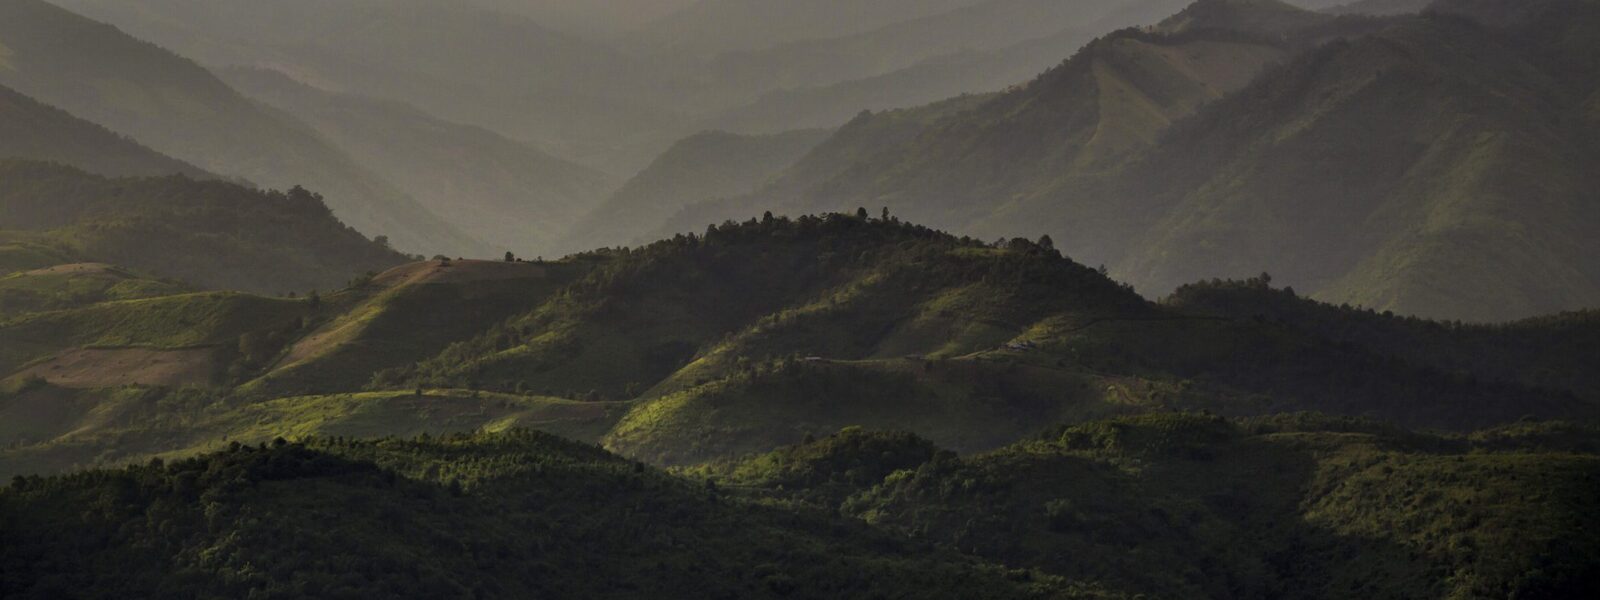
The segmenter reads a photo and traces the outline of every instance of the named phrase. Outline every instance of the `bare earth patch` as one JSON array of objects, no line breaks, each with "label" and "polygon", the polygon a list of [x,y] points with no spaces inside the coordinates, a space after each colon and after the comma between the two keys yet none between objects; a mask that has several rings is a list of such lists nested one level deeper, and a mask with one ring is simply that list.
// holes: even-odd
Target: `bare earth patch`
[{"label": "bare earth patch", "polygon": [[164,386],[203,385],[209,382],[216,366],[215,350],[211,348],[165,349],[143,348],[82,348],[70,350],[21,371],[20,376],[38,376],[59,387],[91,389],[135,384]]},{"label": "bare earth patch", "polygon": [[440,283],[459,283],[475,281],[532,278],[543,278],[546,274],[545,268],[534,263],[479,260],[454,260],[446,262],[437,260],[412,263],[395,267],[376,276],[371,283],[384,287],[395,287],[411,284]]},{"label": "bare earth patch", "polygon": [[21,276],[66,275],[99,275],[115,277],[126,277],[126,274],[122,272],[112,265],[104,263],[73,263],[59,265],[23,272]]}]

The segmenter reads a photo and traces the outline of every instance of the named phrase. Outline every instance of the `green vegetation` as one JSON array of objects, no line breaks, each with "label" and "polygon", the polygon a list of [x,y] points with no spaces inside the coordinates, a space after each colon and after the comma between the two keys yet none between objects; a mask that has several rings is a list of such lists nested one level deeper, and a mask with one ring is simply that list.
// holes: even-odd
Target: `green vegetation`
[{"label": "green vegetation", "polygon": [[775,511],[583,445],[540,434],[519,431],[489,435],[348,442],[335,439],[234,448],[202,457],[54,479],[22,478],[0,493],[0,531],[8,541],[0,550],[0,593],[16,598],[202,595],[244,597],[480,597],[635,598],[641,596],[736,598],[875,598],[910,594],[920,598],[1073,598],[1099,595],[1051,576],[982,564],[949,551],[907,542],[838,517]]},{"label": "green vegetation", "polygon": [[[853,425],[910,431],[963,454],[997,449],[1050,424],[1168,410],[1205,410],[1235,417],[1305,410],[1376,418],[1410,427],[1471,430],[1523,419],[1594,419],[1600,399],[1585,351],[1596,337],[1593,319],[1583,313],[1490,328],[1398,318],[1307,302],[1262,280],[1191,285],[1163,304],[1151,304],[1098,272],[1061,256],[1050,239],[981,243],[860,211],[796,219],[774,217],[721,225],[640,248],[603,250],[552,262],[437,260],[413,263],[355,281],[345,289],[295,300],[234,294],[171,295],[23,314],[0,325],[0,371],[16,386],[34,386],[11,400],[15,414],[38,414],[57,435],[29,437],[4,455],[17,471],[111,464],[141,456],[191,453],[233,439],[338,431],[366,436],[529,424],[602,442],[614,452],[660,465],[693,465],[751,455]],[[161,397],[193,388],[194,405],[173,415],[127,410],[123,403],[96,404],[94,390],[137,387]],[[515,417],[519,401],[559,398],[585,416],[572,426]],[[458,389],[479,395],[455,408],[430,413],[434,399],[400,401],[422,389]],[[67,417],[46,407],[65,396]]]},{"label": "green vegetation", "polygon": [[359,273],[393,266],[404,260],[400,254],[369,240],[335,219],[320,197],[299,187],[286,192],[261,192],[226,182],[194,180],[181,175],[158,178],[106,179],[63,166],[7,159],[0,164],[0,209],[5,215],[1,228],[45,233],[29,245],[51,245],[73,258],[62,262],[114,261],[120,266],[209,287],[276,293],[338,287]]},{"label": "green vegetation", "polygon": [[0,320],[22,313],[71,308],[100,302],[138,299],[179,294],[191,291],[187,286],[179,282],[141,277],[110,265],[91,263],[59,265],[0,276]]},{"label": "green vegetation", "polygon": [[0,494],[0,589],[9,597],[144,595],[479,597],[635,597],[639,594],[723,597],[874,597],[907,594],[931,598],[1215,597],[1584,597],[1597,584],[1592,566],[1600,557],[1593,483],[1600,474],[1600,431],[1561,423],[1526,424],[1464,436],[1419,435],[1363,421],[1298,414],[1234,421],[1198,414],[1157,414],[1064,426],[991,453],[960,458],[912,435],[852,429],[745,461],[669,475],[587,445],[528,431],[357,441],[338,436],[231,446],[213,454],[55,478],[17,477]]},{"label": "green vegetation", "polygon": [[530,264],[513,262],[464,261],[433,261],[402,266],[326,298],[328,309],[323,312],[335,315],[293,344],[269,371],[243,388],[250,393],[276,395],[322,393],[361,389],[381,371],[403,367],[434,356],[454,342],[471,337],[543,302],[552,294],[585,273],[588,267],[580,262]]},{"label": "green vegetation", "polygon": [[1595,429],[1552,423],[1479,433],[1470,438],[1418,435],[1363,421],[1300,414],[1235,421],[1194,414],[1158,414],[1063,427],[996,452],[959,459],[907,436],[853,431],[782,450],[725,469],[727,488],[840,510],[880,527],[1010,565],[1029,567],[1122,591],[1166,597],[1581,597],[1596,584],[1591,566],[1600,558],[1592,487],[1600,472]]}]

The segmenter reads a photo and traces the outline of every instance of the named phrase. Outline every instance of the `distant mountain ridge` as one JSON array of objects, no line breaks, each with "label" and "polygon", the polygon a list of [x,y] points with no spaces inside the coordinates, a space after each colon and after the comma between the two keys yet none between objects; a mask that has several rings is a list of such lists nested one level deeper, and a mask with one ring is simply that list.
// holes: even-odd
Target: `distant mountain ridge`
[{"label": "distant mountain ridge", "polygon": [[159,153],[102,127],[75,117],[59,109],[46,105],[4,86],[0,86],[0,158],[21,158],[59,162],[104,175],[112,176],[184,174],[196,178],[215,177],[200,168]]},{"label": "distant mountain ridge", "polygon": [[[1591,160],[1596,94],[1584,31],[1593,30],[1592,3],[1558,0],[1511,9],[1504,0],[1437,4],[1435,11],[1471,12],[1497,29],[1443,16],[1378,18],[1322,15],[1270,0],[1202,0],[1150,31],[1120,31],[1092,43],[1066,64],[975,109],[934,122],[918,133],[830,174],[685,211],[693,216],[773,210],[786,214],[887,205],[911,218],[986,236],[1050,233],[1071,256],[1106,265],[1150,295],[1159,296],[1187,280],[1213,276],[1241,277],[1265,271],[1319,298],[1415,314],[1474,320],[1504,320],[1600,304],[1599,280],[1583,259],[1596,224],[1582,197],[1596,185],[1580,164]],[[1527,182],[1541,189],[1526,211],[1511,208],[1516,184],[1493,173],[1541,173]],[[1382,151],[1412,153],[1381,157],[1366,146],[1389,135]],[[1484,47],[1500,48],[1495,59],[1470,60]],[[1384,214],[1366,213],[1372,202],[1394,207]]]},{"label": "distant mountain ridge", "polygon": [[829,130],[816,129],[765,135],[740,135],[710,130],[681,140],[572,226],[560,243],[566,250],[576,251],[618,245],[637,245],[648,243],[660,224],[687,206],[749,192],[765,183],[829,136]]},{"label": "distant mountain ridge", "polygon": [[11,69],[0,70],[0,84],[129,136],[157,150],[221,175],[241,177],[261,185],[283,189],[300,183],[320,190],[340,217],[370,236],[385,235],[405,250],[488,254],[487,247],[453,228],[319,139],[307,126],[248,101],[197,64],[125,34],[111,26],[95,22],[38,0],[13,0],[0,4],[0,41],[12,50]]},{"label": "distant mountain ridge", "polygon": [[616,187],[613,177],[568,161],[482,128],[443,121],[403,103],[332,92],[312,87],[273,70],[236,68],[221,71],[223,77],[241,91],[312,124],[335,145],[407,193],[441,219],[497,248],[525,255],[556,254],[560,237]]}]

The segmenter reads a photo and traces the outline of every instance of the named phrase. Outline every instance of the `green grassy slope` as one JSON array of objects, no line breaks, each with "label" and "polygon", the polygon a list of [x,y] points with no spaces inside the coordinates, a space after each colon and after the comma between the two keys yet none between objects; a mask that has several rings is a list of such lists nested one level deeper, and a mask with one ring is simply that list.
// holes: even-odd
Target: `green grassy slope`
[{"label": "green grassy slope", "polygon": [[637,244],[680,210],[693,204],[743,194],[754,190],[788,167],[828,136],[827,130],[802,130],[769,135],[739,135],[717,131],[705,132],[680,140],[604,201],[592,207],[561,240],[564,248],[589,248]]},{"label": "green grassy slope", "polygon": [[249,332],[288,328],[298,329],[302,318],[309,314],[308,301],[278,299],[223,292],[206,292],[95,304],[86,307],[25,315],[0,323],[0,370],[8,376],[26,362],[72,348],[84,346],[134,346],[166,348],[236,344],[239,336]]},{"label": "green grassy slope", "polygon": [[324,143],[308,126],[247,100],[197,64],[107,26],[38,0],[17,0],[0,5],[0,41],[12,50],[11,69],[0,71],[0,84],[133,138],[158,151],[216,173],[279,189],[303,184],[323,191],[338,216],[370,236],[386,235],[410,252],[488,253],[486,247],[447,224],[337,150]]},{"label": "green grassy slope", "polygon": [[[103,421],[78,435],[24,443],[7,459],[18,469],[54,470],[87,461],[195,451],[226,437],[350,426],[366,435],[428,427],[489,428],[515,412],[499,399],[557,398],[607,407],[577,429],[624,455],[664,465],[689,465],[755,453],[853,425],[910,430],[954,451],[979,452],[999,448],[1051,424],[1165,410],[1195,410],[1239,417],[1306,410],[1372,418],[1419,428],[1466,430],[1530,419],[1600,418],[1600,396],[1587,359],[1596,340],[1592,318],[1576,314],[1497,328],[1399,319],[1304,302],[1261,281],[1197,285],[1158,305],[1039,242],[1015,239],[997,247],[894,220],[835,214],[820,217],[756,219],[635,249],[598,251],[554,262],[427,261],[403,266],[315,300],[274,300],[235,295],[174,296],[29,315],[0,326],[5,372],[19,389],[51,383],[15,406],[44,415],[45,430],[72,432],[116,407],[73,392],[81,418],[42,409],[58,391],[150,385],[205,387],[194,404],[166,417]],[[407,401],[419,388],[480,390],[459,408],[430,414],[428,400]],[[252,405],[282,397],[312,398],[281,413],[252,412]],[[386,417],[363,420],[343,416],[373,407]],[[339,396],[360,389],[375,391],[349,405]]]},{"label": "green grassy slope", "polygon": [[960,459],[902,435],[848,432],[713,470],[728,487],[842,510],[876,525],[1008,564],[1026,566],[1132,593],[1194,598],[1387,596],[1402,597],[1580,597],[1595,583],[1591,565],[1600,558],[1592,494],[1585,492],[1600,473],[1594,429],[1550,423],[1451,437],[1420,436],[1366,422],[1295,415],[1232,422],[1209,416],[1164,414],[1069,426],[991,453]]},{"label": "green grassy slope", "polygon": [[107,176],[164,175],[179,173],[198,178],[209,177],[202,169],[163,155],[103,128],[41,103],[0,85],[0,157],[17,158],[59,162]]},{"label": "green grassy slope", "polygon": [[22,313],[69,308],[106,301],[128,300],[171,295],[192,291],[188,286],[180,282],[144,277],[116,267],[100,263],[72,263],[13,273],[0,277],[0,320]]},{"label": "green grassy slope", "polygon": [[353,287],[327,297],[326,321],[297,341],[271,365],[271,369],[244,387],[248,393],[280,395],[336,392],[363,388],[381,371],[404,366],[434,356],[450,344],[471,337],[537,305],[584,273],[587,267],[580,263],[511,263],[480,261],[429,262],[403,265]]},{"label": "green grassy slope", "polygon": [[299,439],[311,436],[365,438],[445,434],[476,431],[498,432],[519,428],[534,429],[585,442],[596,442],[628,408],[623,403],[583,402],[547,397],[434,389],[418,391],[345,393],[260,399],[227,396],[199,387],[178,388],[136,385],[90,389],[64,387],[51,383],[20,381],[0,391],[0,415],[5,419],[0,431],[0,474],[53,473],[142,462],[155,458],[182,458],[226,448],[232,442],[255,444],[281,436]]},{"label": "green grassy slope", "polygon": [[[821,218],[754,220],[634,250],[593,254],[595,269],[531,309],[423,361],[379,373],[372,383],[380,387],[452,386],[639,401],[604,439],[616,451],[662,463],[684,464],[753,452],[847,425],[904,426],[962,452],[993,448],[1027,433],[1035,424],[1164,408],[1206,409],[1234,415],[1309,409],[1377,417],[1416,426],[1462,429],[1508,422],[1524,416],[1589,418],[1596,416],[1592,386],[1580,361],[1556,360],[1490,377],[1464,366],[1495,361],[1503,349],[1548,344],[1545,355],[1569,353],[1587,343],[1582,322],[1555,322],[1542,337],[1486,329],[1482,343],[1451,346],[1454,358],[1437,360],[1407,347],[1405,330],[1380,330],[1369,344],[1354,344],[1310,318],[1272,321],[1196,308],[1151,305],[1099,274],[1034,243],[1018,240],[998,248],[891,221],[834,215]],[[1336,319],[1356,325],[1363,318],[1354,315]]]},{"label": "green grassy slope", "polygon": [[588,447],[537,433],[515,432],[474,437],[242,447],[194,459],[55,479],[27,479],[0,492],[0,529],[9,541],[0,551],[0,593],[20,598],[119,593],[141,595],[314,595],[318,596],[626,598],[640,597],[869,598],[908,593],[921,598],[1072,598],[1098,595],[1052,577],[1008,570],[898,539],[837,517],[767,509]]},{"label": "green grassy slope", "polygon": [[389,267],[403,260],[400,254],[368,239],[335,219],[319,196],[298,188],[287,193],[256,191],[227,182],[194,180],[186,177],[107,179],[64,166],[16,160],[0,161],[0,229],[42,233],[34,244],[58,247],[68,262],[102,261],[210,287],[278,293],[338,287],[361,272]]},{"label": "green grassy slope", "polygon": [[[494,246],[527,255],[557,254],[558,242],[590,208],[599,203],[618,184],[608,175],[555,157],[533,147],[482,128],[443,121],[402,103],[332,92],[307,85],[275,70],[234,68],[220,74],[231,85],[247,95],[285,111],[312,125],[336,146],[406,192],[438,217]],[[597,240],[584,244],[584,249],[600,245]]]}]

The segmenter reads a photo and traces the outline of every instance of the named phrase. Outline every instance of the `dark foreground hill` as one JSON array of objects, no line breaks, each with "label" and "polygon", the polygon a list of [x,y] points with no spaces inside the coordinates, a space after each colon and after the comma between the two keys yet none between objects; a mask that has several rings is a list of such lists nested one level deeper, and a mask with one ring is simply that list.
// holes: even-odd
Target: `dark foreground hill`
[{"label": "dark foreground hill", "polygon": [[1234,422],[1202,415],[1165,414],[1063,427],[990,454],[959,458],[911,435],[849,431],[693,476],[667,474],[588,446],[533,432],[360,441],[329,439],[232,448],[206,456],[52,478],[16,477],[0,496],[0,594],[17,598],[162,596],[580,598],[1070,598],[1159,596],[1193,598],[1497,597],[1584,598],[1595,586],[1597,499],[1590,493],[1600,472],[1595,430],[1563,424],[1523,426],[1449,437],[1412,434],[1363,422],[1301,415]]},{"label": "dark foreground hill", "polygon": [[78,262],[111,262],[141,271],[209,287],[272,293],[338,288],[360,273],[386,268],[405,260],[401,254],[366,238],[336,219],[319,196],[298,187],[286,192],[262,192],[226,182],[197,180],[181,175],[162,177],[109,179],[64,166],[26,161],[0,161],[0,234],[13,245],[9,255],[18,257],[10,269],[25,270]]},{"label": "dark foreground hill", "polygon": [[700,482],[674,477],[587,446],[535,432],[484,436],[239,447],[203,457],[108,472],[90,472],[59,479],[18,479],[0,494],[0,594],[8,598],[100,597],[561,598],[882,598],[908,594],[921,598],[1067,598],[1096,596],[1051,576],[1001,568],[817,511],[793,511],[753,504]]},{"label": "dark foreground hill", "polygon": [[1369,422],[1301,414],[1232,421],[1202,415],[1160,414],[1062,427],[992,453],[958,458],[910,435],[849,431],[746,461],[707,470],[728,487],[843,512],[883,528],[1012,566],[1025,566],[1123,591],[1173,598],[1320,598],[1365,597],[1581,598],[1594,590],[1599,548],[1593,488],[1600,476],[1596,429],[1565,424],[1520,425],[1461,436],[1419,435]]}]

